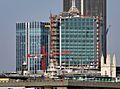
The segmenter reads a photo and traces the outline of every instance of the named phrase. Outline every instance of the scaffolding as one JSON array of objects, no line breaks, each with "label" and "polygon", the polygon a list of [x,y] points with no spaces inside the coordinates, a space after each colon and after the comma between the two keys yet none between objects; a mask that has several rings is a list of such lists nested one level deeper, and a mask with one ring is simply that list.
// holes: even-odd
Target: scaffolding
[{"label": "scaffolding", "polygon": [[[57,45],[56,47],[57,43],[57,37],[56,39],[57,28],[57,15],[54,15],[50,14],[50,29],[51,33],[50,36],[51,34],[50,39],[50,48],[51,52],[58,52],[57,49]],[[51,54],[50,59],[52,59],[54,63],[54,65],[57,65],[57,60],[56,56],[52,56]]]}]

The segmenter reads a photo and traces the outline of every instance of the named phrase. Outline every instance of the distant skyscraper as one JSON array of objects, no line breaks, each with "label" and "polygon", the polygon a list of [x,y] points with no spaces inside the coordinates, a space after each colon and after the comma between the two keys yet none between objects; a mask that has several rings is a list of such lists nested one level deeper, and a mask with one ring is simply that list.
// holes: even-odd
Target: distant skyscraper
[{"label": "distant skyscraper", "polygon": [[[106,58],[106,8],[107,8],[106,4],[107,6],[106,1],[108,0],[75,0],[76,4],[76,6],[80,12],[80,15],[87,16],[99,16],[103,19],[103,23],[100,25],[103,25],[102,34],[102,51],[105,58]],[[65,12],[69,11],[69,10],[72,5],[72,0],[63,0],[63,11]]]},{"label": "distant skyscraper", "polygon": [[[28,70],[30,70],[30,72],[35,73],[36,73],[36,72],[41,70],[41,57],[42,47],[44,47],[46,54],[48,51],[48,40],[49,26],[48,28],[49,23],[37,22],[27,22],[25,23],[16,23],[16,71],[18,71],[18,72],[22,70],[22,66],[23,62],[26,62],[27,64]],[[46,64],[45,66],[47,66],[47,62],[46,60]],[[48,59],[46,58],[47,61]]]}]

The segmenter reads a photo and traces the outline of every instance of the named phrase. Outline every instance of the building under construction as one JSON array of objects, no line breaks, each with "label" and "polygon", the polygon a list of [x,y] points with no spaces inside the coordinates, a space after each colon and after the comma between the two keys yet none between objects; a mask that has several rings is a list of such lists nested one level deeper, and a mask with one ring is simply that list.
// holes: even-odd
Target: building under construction
[{"label": "building under construction", "polygon": [[51,59],[55,60],[54,61],[54,64],[60,66],[62,69],[62,67],[72,69],[78,69],[83,68],[90,69],[98,69],[100,66],[100,61],[102,53],[102,41],[103,27],[102,25],[103,21],[101,17],[99,16],[85,16],[81,15],[79,11],[76,7],[75,5],[75,1],[73,0],[72,5],[68,12],[64,12],[58,15],[52,15],[51,13],[50,19],[50,23],[51,29],[50,27],[51,32],[51,36],[50,45],[51,52],[56,52],[60,54],[58,55],[51,55]]}]

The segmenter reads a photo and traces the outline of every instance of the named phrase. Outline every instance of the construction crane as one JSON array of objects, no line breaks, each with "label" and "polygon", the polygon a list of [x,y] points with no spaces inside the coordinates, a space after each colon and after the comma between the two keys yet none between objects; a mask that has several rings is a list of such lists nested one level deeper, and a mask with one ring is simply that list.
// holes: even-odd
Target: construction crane
[{"label": "construction crane", "polygon": [[34,56],[30,54],[27,54],[27,57],[30,58],[37,58],[37,56]]},{"label": "construction crane", "polygon": [[[27,57],[30,58],[36,58],[36,59],[40,57],[42,58],[41,61],[41,71],[42,69],[45,73],[46,67],[46,56],[53,56],[60,55],[60,53],[58,52],[45,53],[45,48],[46,47],[42,46],[42,53],[40,54],[38,54],[34,56],[30,54],[27,54]],[[61,55],[66,55],[71,53],[72,52],[66,50],[62,52],[61,51]]]},{"label": "construction crane", "polygon": [[[53,56],[60,55],[60,53],[58,52],[45,53],[45,47],[43,45],[42,50],[42,57],[41,64],[41,68],[44,72],[46,69],[46,56]],[[66,55],[71,53],[72,52],[66,50],[62,52],[61,51],[61,55]]]},{"label": "construction crane", "polygon": [[[27,58],[34,58],[35,62],[37,60],[38,56],[30,55],[32,54],[27,54]],[[30,67],[30,63],[30,59],[27,60],[29,60],[27,66]],[[34,73],[36,73],[36,64],[35,67]],[[29,68],[28,72],[30,72],[30,68]]]},{"label": "construction crane", "polygon": [[110,24],[109,26],[106,30],[106,35],[107,35],[109,30],[111,26]]}]

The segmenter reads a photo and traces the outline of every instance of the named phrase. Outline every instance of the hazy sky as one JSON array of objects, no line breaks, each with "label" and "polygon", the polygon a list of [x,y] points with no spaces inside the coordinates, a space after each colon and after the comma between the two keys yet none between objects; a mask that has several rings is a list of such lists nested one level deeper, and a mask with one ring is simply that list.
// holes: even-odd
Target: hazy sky
[{"label": "hazy sky", "polygon": [[[49,21],[49,15],[50,11],[55,14],[62,12],[62,0],[0,0],[0,72],[4,72],[15,71],[16,57],[16,36],[16,30],[15,28],[16,22],[35,21],[35,20],[40,21]],[[119,61],[120,55],[119,56],[120,51],[120,40],[119,42],[120,34],[119,36],[120,30],[119,28],[120,24],[120,9],[119,11],[120,5],[119,6],[120,0],[108,0],[108,14],[107,12],[108,19],[108,24],[112,25],[112,26],[108,34],[108,50],[111,54],[115,53],[117,58],[117,64],[120,65],[120,59]]]}]

